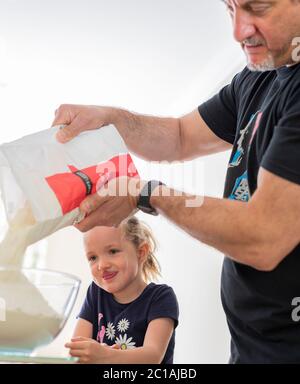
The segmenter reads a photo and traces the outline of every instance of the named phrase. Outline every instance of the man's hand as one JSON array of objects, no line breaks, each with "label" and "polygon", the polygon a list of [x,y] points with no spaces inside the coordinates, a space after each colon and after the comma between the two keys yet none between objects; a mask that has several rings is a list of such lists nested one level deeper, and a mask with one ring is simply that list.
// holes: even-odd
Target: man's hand
[{"label": "man's hand", "polygon": [[57,135],[57,140],[62,143],[67,142],[84,131],[97,129],[109,124],[113,123],[112,118],[114,109],[109,107],[94,106],[74,105],[64,104],[59,107],[55,112],[55,118],[51,126],[60,125],[66,125],[64,128],[60,129]]},{"label": "man's hand", "polygon": [[96,226],[118,226],[121,222],[123,220],[137,211],[137,207],[138,197],[143,187],[146,183],[138,178],[120,177],[121,178],[112,179],[106,184],[96,193],[84,199],[79,208],[85,218],[78,224],[74,224],[76,228],[83,232],[85,232]]},{"label": "man's hand", "polygon": [[119,349],[114,346],[113,348],[104,343],[100,344],[96,341],[92,339],[83,337],[76,337],[71,339],[71,342],[66,343],[65,347],[70,349],[70,355],[73,357],[78,357],[78,362],[85,364],[93,364],[108,363],[111,349]]}]

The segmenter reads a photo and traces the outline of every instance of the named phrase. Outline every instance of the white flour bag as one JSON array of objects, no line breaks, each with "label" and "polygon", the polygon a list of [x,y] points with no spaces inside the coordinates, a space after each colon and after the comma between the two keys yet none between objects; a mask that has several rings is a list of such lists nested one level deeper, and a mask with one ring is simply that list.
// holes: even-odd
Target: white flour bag
[{"label": "white flour bag", "polygon": [[79,205],[86,196],[93,193],[111,179],[121,176],[139,177],[125,143],[114,126],[110,125],[97,130],[84,132],[69,142],[64,144],[59,143],[55,137],[58,127],[54,127],[37,133],[26,136],[20,139],[0,146],[0,190],[6,213],[9,229],[4,239],[0,245],[0,264],[17,264],[21,262],[21,257],[25,251],[27,246],[47,236],[61,228],[72,224],[79,214]]}]

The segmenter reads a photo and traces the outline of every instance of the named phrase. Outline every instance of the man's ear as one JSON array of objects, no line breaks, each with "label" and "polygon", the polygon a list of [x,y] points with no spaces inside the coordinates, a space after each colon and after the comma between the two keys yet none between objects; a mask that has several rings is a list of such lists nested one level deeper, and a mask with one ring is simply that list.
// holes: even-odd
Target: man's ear
[{"label": "man's ear", "polygon": [[143,263],[144,262],[146,261],[149,253],[149,244],[146,242],[145,242],[141,244],[138,249],[138,254],[139,262]]}]

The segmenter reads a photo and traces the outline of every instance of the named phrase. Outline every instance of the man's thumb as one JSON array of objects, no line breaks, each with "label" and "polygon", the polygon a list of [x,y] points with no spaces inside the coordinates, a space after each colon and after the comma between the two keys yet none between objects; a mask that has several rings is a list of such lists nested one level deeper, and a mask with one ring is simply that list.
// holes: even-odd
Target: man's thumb
[{"label": "man's thumb", "polygon": [[71,124],[63,126],[62,124],[61,128],[58,131],[56,135],[56,139],[61,143],[65,143],[69,141],[75,137],[80,133],[80,129],[77,127],[76,122],[77,121],[73,121]]}]

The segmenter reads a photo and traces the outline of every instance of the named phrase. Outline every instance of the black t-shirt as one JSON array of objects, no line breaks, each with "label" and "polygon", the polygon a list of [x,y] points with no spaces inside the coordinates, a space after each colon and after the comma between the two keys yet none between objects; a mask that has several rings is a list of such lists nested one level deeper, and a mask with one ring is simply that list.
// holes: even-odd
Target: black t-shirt
[{"label": "black t-shirt", "polygon": [[178,317],[179,313],[177,300],[174,292],[172,288],[164,284],[149,283],[139,297],[133,301],[127,304],[122,304],[116,301],[112,295],[99,287],[93,282],[89,287],[85,300],[78,317],[86,320],[93,324],[93,339],[108,345],[119,344],[121,349],[130,349],[143,346],[144,339],[148,325],[153,320],[159,318],[170,318],[174,320],[174,330],[166,352],[161,364],[172,364],[175,344],[175,329],[178,324]]},{"label": "black t-shirt", "polygon": [[[199,106],[199,113],[213,132],[222,139],[234,145],[229,163],[224,192],[224,198],[248,202],[257,187],[257,176],[260,167],[296,184],[300,184],[300,63],[291,67],[283,67],[277,70],[262,73],[252,72],[246,68],[235,76],[231,84],[223,88],[216,96]],[[225,256],[223,265],[221,291],[222,301],[231,334],[231,362],[236,363],[300,363],[300,324],[292,320],[292,299],[300,296],[300,244],[271,272],[263,272],[231,260]],[[236,230],[233,222],[232,231]]]}]

